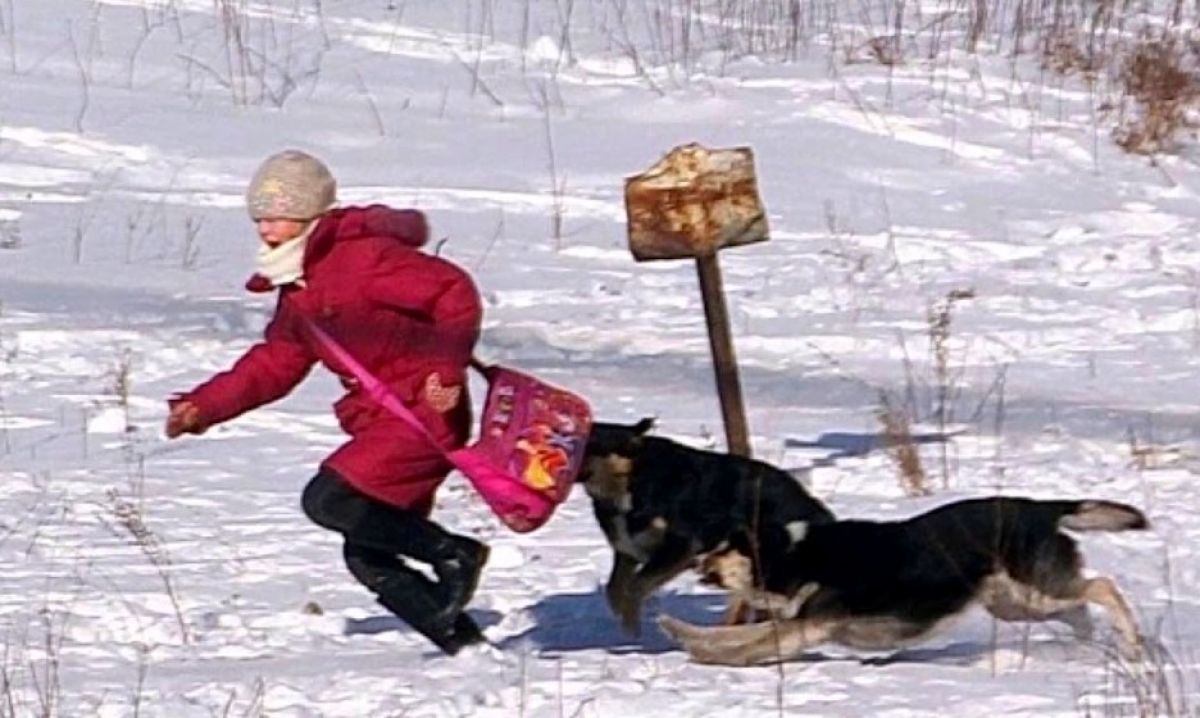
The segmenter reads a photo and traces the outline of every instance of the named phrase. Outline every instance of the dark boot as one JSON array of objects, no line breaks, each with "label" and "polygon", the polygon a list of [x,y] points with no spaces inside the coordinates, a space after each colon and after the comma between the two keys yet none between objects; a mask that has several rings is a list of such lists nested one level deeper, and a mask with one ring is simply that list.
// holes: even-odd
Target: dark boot
[{"label": "dark boot", "polygon": [[438,577],[447,612],[452,615],[459,615],[472,598],[478,586],[483,568],[489,558],[490,550],[487,545],[466,536],[448,535],[446,544],[438,548],[438,558],[433,563],[434,571]]},{"label": "dark boot", "polygon": [[485,636],[472,618],[465,613],[460,613],[450,622],[438,622],[437,614],[429,612],[430,607],[436,607],[436,603],[431,600],[426,601],[419,598],[414,601],[411,595],[403,597],[394,593],[379,595],[376,600],[384,607],[399,617],[432,642],[447,655],[454,656],[464,647],[486,641]]},{"label": "dark boot", "polygon": [[477,624],[466,612],[458,614],[451,631],[440,641],[434,641],[447,655],[456,655],[462,648],[486,642],[486,638]]},{"label": "dark boot", "polygon": [[454,626],[454,634],[457,640],[464,646],[487,642],[486,638],[479,626],[469,614],[462,612],[456,619]]},{"label": "dark boot", "polygon": [[408,566],[399,557],[347,542],[343,549],[346,564],[352,574],[365,586],[376,595],[379,603],[449,654],[455,653],[465,644],[464,637],[455,639],[457,614],[448,610],[440,585],[432,582],[418,571]]},{"label": "dark boot", "polygon": [[[438,606],[431,611],[431,621],[439,625],[452,623],[470,601],[478,586],[484,566],[490,554],[488,546],[469,537],[455,535],[443,532],[443,538],[423,545],[409,554],[418,560],[430,564],[439,581],[433,585],[422,575],[418,574],[427,585]],[[398,557],[388,557],[402,566],[404,561]],[[373,560],[378,561],[380,555],[372,551]],[[412,569],[404,567],[405,571],[415,573]],[[363,550],[358,548],[357,553],[362,554]],[[347,558],[348,565],[353,560]]]}]

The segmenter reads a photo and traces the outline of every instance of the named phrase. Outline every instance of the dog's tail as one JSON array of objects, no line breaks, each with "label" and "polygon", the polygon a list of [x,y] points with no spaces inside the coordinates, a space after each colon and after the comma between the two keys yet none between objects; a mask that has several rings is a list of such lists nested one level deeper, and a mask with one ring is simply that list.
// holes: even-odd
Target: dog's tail
[{"label": "dog's tail", "polygon": [[1080,501],[1048,502],[1055,505],[1062,511],[1058,521],[1059,527],[1079,531],[1116,531],[1145,529],[1149,527],[1149,522],[1143,513],[1135,507],[1117,502],[1102,500],[1084,500]]}]

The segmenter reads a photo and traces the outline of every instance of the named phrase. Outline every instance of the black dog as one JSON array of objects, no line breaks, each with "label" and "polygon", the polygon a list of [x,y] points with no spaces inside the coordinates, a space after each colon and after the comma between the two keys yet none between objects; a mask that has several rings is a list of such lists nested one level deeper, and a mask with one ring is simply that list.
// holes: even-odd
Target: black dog
[{"label": "black dog", "polygon": [[593,502],[594,514],[614,552],[613,568],[606,587],[607,600],[627,633],[638,634],[642,602],[654,591],[696,563],[698,557],[736,541],[758,559],[753,564],[769,567],[784,556],[793,542],[788,529],[831,521],[834,515],[807,492],[793,476],[766,463],[748,458],[695,449],[665,438],[646,435],[654,421],[645,418],[633,426],[597,422],[592,428],[580,479]]},{"label": "black dog", "polygon": [[[1006,621],[1063,621],[1081,637],[1090,636],[1089,602],[1104,607],[1124,641],[1123,648],[1136,655],[1140,645],[1133,616],[1112,579],[1081,576],[1082,559],[1075,540],[1059,529],[1115,531],[1146,528],[1147,520],[1137,508],[1109,501],[1039,501],[1021,498],[995,497],[954,502],[905,521],[883,522],[848,520],[813,525],[793,532],[796,541],[787,556],[764,575],[765,589],[778,597],[788,618],[742,626],[700,627],[664,615],[659,624],[699,662],[744,665],[787,659],[821,643],[832,642],[864,649],[891,649],[924,637],[975,602],[997,618]],[[748,557],[728,553],[708,558],[709,578],[733,591],[759,591],[746,583]]]}]

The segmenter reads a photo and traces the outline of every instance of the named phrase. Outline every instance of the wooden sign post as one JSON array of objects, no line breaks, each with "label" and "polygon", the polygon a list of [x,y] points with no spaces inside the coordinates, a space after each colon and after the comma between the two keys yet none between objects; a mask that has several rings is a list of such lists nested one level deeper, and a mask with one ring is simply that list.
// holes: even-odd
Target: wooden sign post
[{"label": "wooden sign post", "polygon": [[647,171],[626,179],[625,194],[630,249],[636,261],[693,258],[696,262],[729,453],[750,457],[749,435],[717,253],[721,248],[768,240],[766,214],[758,194],[751,148],[709,149],[696,144],[678,146]]}]

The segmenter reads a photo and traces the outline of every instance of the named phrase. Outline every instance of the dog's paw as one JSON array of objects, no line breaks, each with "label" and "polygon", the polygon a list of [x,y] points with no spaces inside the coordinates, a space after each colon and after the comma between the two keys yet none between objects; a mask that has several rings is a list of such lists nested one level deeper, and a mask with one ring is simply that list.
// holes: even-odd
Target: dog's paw
[{"label": "dog's paw", "polygon": [[1148,658],[1157,658],[1155,649],[1160,648],[1153,643],[1147,643],[1147,638],[1138,634],[1134,640],[1124,637],[1119,637],[1116,642],[1117,648],[1122,659],[1129,663],[1139,663]]},{"label": "dog's paw", "polygon": [[606,596],[610,609],[618,621],[623,631],[627,634],[636,637],[640,636],[641,622],[641,601],[639,597],[629,595],[616,590],[610,585],[606,591]]},{"label": "dog's paw", "polygon": [[690,633],[690,629],[694,628],[691,624],[666,614],[662,614],[657,619],[658,626],[666,635],[678,643],[682,643]]},{"label": "dog's paw", "polygon": [[623,611],[619,613],[620,622],[622,629],[626,634],[636,638],[641,636],[641,620],[640,611],[637,606],[627,606]]},{"label": "dog's paw", "polygon": [[667,614],[661,614],[656,620],[657,623],[662,631],[672,638],[676,638],[676,627],[682,622]]}]

